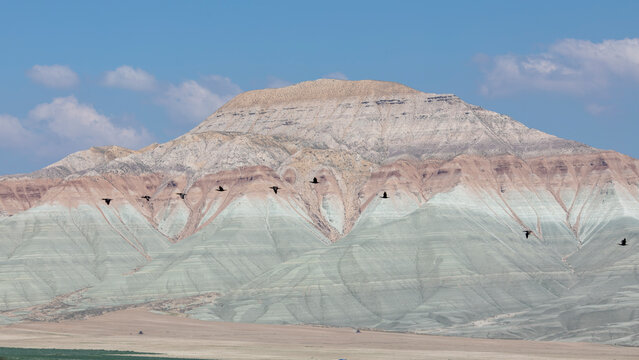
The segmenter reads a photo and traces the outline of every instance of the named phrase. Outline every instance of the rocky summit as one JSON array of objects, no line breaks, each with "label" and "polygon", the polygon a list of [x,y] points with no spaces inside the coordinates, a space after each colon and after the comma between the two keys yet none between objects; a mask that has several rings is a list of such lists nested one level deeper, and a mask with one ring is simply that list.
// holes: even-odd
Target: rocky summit
[{"label": "rocky summit", "polygon": [[[34,173],[0,177],[0,323],[78,318],[143,304],[152,308],[206,320],[290,324],[312,324],[476,337],[585,341],[639,345],[639,168],[635,159],[543,133],[497,113],[466,103],[454,95],[424,93],[393,82],[319,80],[282,88],[251,91],[238,95],[192,130],[174,140],[135,151],[113,146],[81,151]],[[617,245],[625,237],[628,246]]]}]

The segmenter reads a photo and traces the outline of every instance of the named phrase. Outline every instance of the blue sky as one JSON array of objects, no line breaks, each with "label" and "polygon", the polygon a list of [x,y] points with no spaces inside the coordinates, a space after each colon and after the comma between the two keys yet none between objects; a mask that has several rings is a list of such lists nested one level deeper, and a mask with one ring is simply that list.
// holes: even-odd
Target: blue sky
[{"label": "blue sky", "polygon": [[455,93],[467,102],[509,115],[524,124],[558,136],[639,157],[639,143],[634,139],[639,133],[639,1],[594,2],[586,1],[472,1],[442,2],[335,1],[177,2],[148,1],[90,2],[34,2],[0,1],[0,174],[34,171],[71,153],[95,145],[117,144],[133,148],[171,139],[191,129],[224,102],[241,91],[278,86],[325,77],[396,81],[426,92]]}]

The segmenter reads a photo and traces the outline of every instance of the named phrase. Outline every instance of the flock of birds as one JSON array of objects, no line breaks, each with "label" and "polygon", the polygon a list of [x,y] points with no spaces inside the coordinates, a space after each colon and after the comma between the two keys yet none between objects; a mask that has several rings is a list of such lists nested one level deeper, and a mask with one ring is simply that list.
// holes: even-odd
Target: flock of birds
[{"label": "flock of birds", "polygon": [[[179,192],[175,194],[178,195],[181,199],[185,199],[187,193]],[[114,199],[108,198],[103,198],[100,200],[102,200],[108,205],[110,205],[110,202]],[[148,202],[152,199],[149,195],[145,195],[139,198],[144,199]],[[220,186],[215,190],[222,192],[227,190],[222,187],[222,186]],[[278,187],[276,186],[272,187],[271,187],[275,192],[276,194]]]},{"label": "flock of birds", "polygon": [[[187,193],[179,192],[175,194],[178,195],[181,199],[185,199]],[[102,200],[108,205],[110,205],[110,202],[114,199],[108,198],[103,198],[100,200]],[[273,190],[275,194],[277,194],[279,189],[281,189],[277,186],[272,186],[269,188]],[[313,176],[313,179],[309,182],[313,184],[318,184],[319,182],[317,178]],[[146,195],[141,197],[141,199],[145,199],[147,202],[151,200],[151,197],[148,195]],[[215,190],[221,192],[223,192],[227,190],[222,187],[224,186],[217,186],[219,187]],[[387,194],[388,193],[384,192],[382,198],[388,198]]]},{"label": "flock of birds", "polygon": [[[627,246],[627,238],[623,238],[617,245],[622,246]],[[531,230],[524,230],[525,237],[527,240],[532,233]],[[185,199],[187,193],[179,192],[175,194],[182,198],[180,199]],[[272,186],[270,187],[276,195],[280,188],[277,186]],[[111,198],[101,198],[108,206],[112,200]],[[319,183],[317,178],[315,177],[309,182],[315,185]],[[147,202],[150,201],[151,197],[147,195],[141,197],[141,199],[145,199]],[[227,191],[222,186],[218,186],[217,191],[222,192]],[[384,191],[381,198],[385,199],[389,198],[387,193],[388,192]]]},{"label": "flock of birds", "polygon": [[[181,199],[185,199],[187,194],[188,193],[179,192],[175,194],[178,195]],[[103,198],[100,200],[103,200],[107,205],[111,205],[110,204],[113,199],[109,198]],[[280,187],[276,186],[272,186],[269,188],[273,190],[275,194],[277,194]],[[317,184],[319,183],[317,178],[313,176],[313,179],[309,182],[313,184]],[[145,195],[141,197],[141,199],[145,199],[147,202],[151,200],[151,198],[149,195]],[[221,192],[225,191],[227,190],[222,187],[224,186],[217,186],[219,187],[215,190]],[[384,191],[381,197],[382,198],[387,199],[389,198],[387,194],[388,193]]]},{"label": "flock of birds", "polygon": [[[620,243],[619,243],[616,245],[623,246],[627,246],[627,239],[625,238],[623,239],[622,239]],[[525,236],[527,240],[532,232],[531,230],[530,230],[524,230]]]}]

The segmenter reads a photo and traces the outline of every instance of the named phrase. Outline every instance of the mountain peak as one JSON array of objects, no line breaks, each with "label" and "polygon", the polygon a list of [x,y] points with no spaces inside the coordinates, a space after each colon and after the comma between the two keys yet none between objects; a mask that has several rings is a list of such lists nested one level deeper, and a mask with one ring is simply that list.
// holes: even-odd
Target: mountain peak
[{"label": "mountain peak", "polygon": [[[223,321],[301,323],[437,333],[579,340],[588,339],[636,345],[638,297],[627,296],[636,285],[637,239],[639,224],[639,161],[611,152],[604,152],[527,127],[509,117],[466,103],[454,95],[426,94],[398,84],[373,81],[316,80],[280,89],[261,90],[240,95],[190,132],[170,141],[135,151],[117,147],[99,147],[76,153],[32,175],[0,177],[0,310],[0,323],[29,319],[56,320],[132,306],[161,304],[162,310],[180,311],[189,303],[189,316]],[[627,237],[629,248],[618,248],[617,241]]]},{"label": "mountain peak", "polygon": [[250,91],[239,95],[230,101],[194,129],[190,133],[223,132],[247,133],[271,136],[311,148],[340,150],[359,154],[369,161],[380,163],[396,157],[405,155],[421,158],[449,159],[464,154],[487,156],[508,154],[523,157],[590,152],[594,149],[576,142],[562,139],[525,126],[509,117],[466,103],[455,95],[425,93],[397,83],[371,80],[353,81],[326,79],[319,79],[282,88]]},{"label": "mountain peak", "polygon": [[252,107],[269,107],[277,104],[297,102],[315,101],[319,101],[338,98],[359,97],[369,97],[388,96],[402,94],[416,94],[420,92],[407,86],[394,82],[370,80],[361,80],[357,81],[330,79],[320,79],[312,81],[306,81],[286,87],[248,91],[237,96],[224,105],[221,110],[229,110],[237,108]]}]

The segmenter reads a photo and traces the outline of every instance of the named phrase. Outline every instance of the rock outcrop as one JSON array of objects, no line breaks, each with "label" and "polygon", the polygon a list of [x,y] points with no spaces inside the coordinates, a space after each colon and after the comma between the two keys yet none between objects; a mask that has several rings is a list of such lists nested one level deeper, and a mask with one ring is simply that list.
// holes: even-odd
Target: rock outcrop
[{"label": "rock outcrop", "polygon": [[[252,91],[237,96],[191,131],[174,140],[135,151],[111,146],[79,152],[32,174],[0,177],[0,321],[77,317],[143,303],[178,301],[181,297],[209,299],[182,310],[192,317],[214,320],[279,323],[304,323],[471,336],[536,339],[565,339],[639,345],[638,285],[639,173],[637,160],[612,151],[604,151],[528,128],[510,118],[464,102],[456,96],[423,93],[393,82],[320,80],[278,89]],[[615,245],[622,238],[628,238],[629,247]],[[108,206],[101,198],[113,199]]]}]

